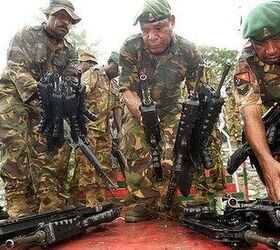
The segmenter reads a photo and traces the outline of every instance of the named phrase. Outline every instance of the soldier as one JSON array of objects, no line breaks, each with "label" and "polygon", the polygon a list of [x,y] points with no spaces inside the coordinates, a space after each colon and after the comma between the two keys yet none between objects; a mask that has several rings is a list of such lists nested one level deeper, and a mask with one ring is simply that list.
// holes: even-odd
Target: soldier
[{"label": "soldier", "polygon": [[269,107],[280,97],[280,21],[279,17],[280,13],[280,1],[266,1],[253,9],[248,15],[243,26],[243,38],[248,40],[244,47],[235,69],[234,78],[235,89],[238,100],[238,104],[241,110],[244,122],[244,129],[246,137],[258,160],[261,168],[268,193],[271,199],[276,200],[280,200],[280,166],[279,159],[275,159],[271,153],[267,143],[264,126],[262,122],[262,106]]},{"label": "soldier", "polygon": [[93,67],[98,64],[98,62],[96,58],[93,54],[93,53],[89,51],[85,51],[80,54],[79,59],[81,66],[82,73],[86,72],[86,71],[92,67]]},{"label": "soldier", "polygon": [[[175,16],[171,14],[171,9],[169,3],[165,0],[147,0],[140,14],[137,18],[134,24],[140,23],[141,33],[130,37],[125,42],[121,49],[120,56],[120,61],[122,69],[119,82],[125,105],[124,112],[124,121],[122,130],[124,136],[120,146],[122,150],[127,157],[128,168],[126,171],[126,178],[131,197],[134,199],[134,208],[126,214],[124,219],[128,222],[135,222],[148,219],[157,218],[163,207],[163,199],[167,186],[170,175],[172,163],[172,152],[178,124],[180,116],[180,104],[185,84],[194,85],[198,64],[203,63],[201,55],[197,50],[194,44],[173,33],[173,29],[175,24]],[[163,142],[161,146],[161,155],[163,162],[164,179],[162,183],[154,182],[150,167],[151,163],[151,159],[149,147],[145,141],[143,128],[141,124],[141,115],[139,108],[141,101],[139,78],[142,74],[146,74],[149,80],[151,93],[153,100],[159,104],[159,116]],[[180,209],[180,202],[177,198],[171,214],[177,216]]]},{"label": "soldier", "polygon": [[2,76],[0,84],[0,127],[1,163],[1,177],[5,184],[5,196],[7,203],[7,211],[11,219],[30,214],[30,209],[27,199],[29,195],[28,188],[32,187],[30,177],[32,178],[34,191],[39,203],[36,212],[43,213],[62,207],[64,203],[61,184],[66,177],[67,164],[59,165],[57,160],[62,158],[62,153],[64,149],[56,150],[49,152],[47,147],[46,138],[37,132],[40,119],[40,105],[36,97],[37,83],[41,78],[38,60],[43,62],[45,72],[56,72],[65,76],[70,76],[72,81],[77,82],[76,70],[78,61],[77,54],[74,47],[64,38],[70,28],[81,20],[74,12],[75,10],[71,2],[67,0],[51,0],[48,8],[42,10],[48,19],[39,26],[26,26],[12,38],[7,55],[7,68]]},{"label": "soldier", "polygon": [[[99,67],[96,66],[92,67],[82,75],[82,82],[86,87],[86,95],[87,105],[90,111],[98,116],[97,121],[87,123],[88,133],[88,137],[97,158],[107,173],[111,173],[111,157],[112,141],[108,124],[111,111],[113,111],[117,126],[117,129],[120,133],[121,127],[121,108],[119,100],[119,96],[115,78],[118,74],[119,54],[113,51],[105,66]],[[103,182],[100,177],[96,174],[83,154],[78,149],[76,156],[77,166],[77,170],[74,177],[74,183],[72,189],[73,196],[78,198],[80,192],[85,193],[86,199],[86,206],[91,207],[105,200],[105,187]]]},{"label": "soldier", "polygon": [[223,107],[223,111],[226,123],[226,127],[232,143],[236,145],[241,142],[241,136],[242,132],[241,125],[241,116],[240,111],[237,107],[237,105],[235,97],[233,94],[233,92],[232,88],[228,86],[226,89],[226,92],[227,96],[225,100],[225,103]]}]

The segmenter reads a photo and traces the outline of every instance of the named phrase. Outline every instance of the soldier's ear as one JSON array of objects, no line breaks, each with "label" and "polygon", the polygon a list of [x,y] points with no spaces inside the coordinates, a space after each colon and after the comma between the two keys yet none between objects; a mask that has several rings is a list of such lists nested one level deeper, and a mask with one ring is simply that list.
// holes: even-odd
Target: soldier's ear
[{"label": "soldier's ear", "polygon": [[173,15],[172,14],[169,18],[170,21],[173,28],[175,25],[175,16]]}]

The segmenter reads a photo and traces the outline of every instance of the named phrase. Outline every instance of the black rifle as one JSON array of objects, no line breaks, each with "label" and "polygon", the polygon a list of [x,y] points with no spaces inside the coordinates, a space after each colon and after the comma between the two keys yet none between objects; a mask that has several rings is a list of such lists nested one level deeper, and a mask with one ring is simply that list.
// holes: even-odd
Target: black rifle
[{"label": "black rifle", "polygon": [[120,216],[120,210],[116,208],[115,209],[111,203],[104,203],[92,208],[77,208],[59,211],[50,212],[45,214],[28,216],[17,219],[0,220],[0,245],[6,247],[6,249],[11,249],[17,247],[36,245],[41,245],[46,247],[60,241],[68,239],[72,237],[86,232],[87,228],[96,226],[102,223],[108,223]]},{"label": "black rifle", "polygon": [[172,174],[168,187],[165,200],[165,209],[169,211],[172,207],[177,189],[177,185],[181,191],[186,197],[189,193],[190,188],[192,181],[192,177],[195,171],[195,167],[190,154],[191,142],[191,138],[199,110],[199,103],[197,91],[198,86],[203,73],[204,65],[199,65],[196,76],[196,80],[194,89],[183,103],[179,125],[177,131],[175,143],[173,151],[173,157],[174,155]]},{"label": "black rifle", "polygon": [[109,189],[114,188],[112,189],[116,189],[117,187],[107,174],[104,171],[102,166],[93,153],[92,150],[88,144],[79,136],[76,137],[75,140],[73,139],[70,127],[67,122],[68,121],[64,120],[63,123],[65,137],[70,146],[74,149],[80,148],[83,153],[87,158],[95,169],[98,174],[107,182]]},{"label": "black rifle", "polygon": [[[266,132],[267,142],[271,151],[273,155],[279,153],[274,150],[278,147],[280,138],[278,135],[279,131],[280,113],[280,102],[278,102],[273,106],[263,115],[262,119]],[[262,175],[262,171],[260,167],[256,156],[250,146],[243,132],[243,145],[238,148],[229,158],[227,166],[227,170],[229,174],[233,174],[244,161],[249,157],[251,163],[257,170],[259,175],[263,182],[264,182]]]},{"label": "black rifle", "polygon": [[148,79],[146,75],[140,75],[140,84],[142,96],[142,102],[139,108],[141,112],[143,127],[144,127],[145,139],[150,147],[152,161],[153,167],[153,178],[159,182],[163,180],[163,172],[161,163],[161,159],[159,145],[161,138],[159,121],[157,104],[152,99],[150,93]]},{"label": "black rifle", "polygon": [[220,82],[217,89],[215,90],[207,84],[203,84],[199,86],[198,92],[200,107],[199,117],[196,121],[196,124],[194,132],[192,135],[192,150],[197,151],[195,155],[199,155],[203,165],[207,170],[215,166],[210,156],[207,148],[211,142],[211,138],[210,136],[215,124],[217,123],[220,112],[224,103],[224,98],[221,97],[220,92],[222,86],[229,71],[231,64],[224,62],[224,68]]},{"label": "black rifle", "polygon": [[223,211],[223,215],[217,215],[214,208],[210,206],[190,208],[185,208],[183,212],[180,216],[180,220],[183,225],[192,229],[206,236],[234,247],[249,247],[256,246],[257,243],[262,243],[274,249],[280,249],[280,240],[269,237],[264,237],[258,234],[257,231],[265,231],[269,230],[271,232],[279,231],[280,227],[279,215],[280,211],[280,203],[267,200],[261,200],[246,202],[239,202],[233,197],[229,197],[224,200],[225,204]]},{"label": "black rifle", "polygon": [[126,158],[122,152],[119,147],[119,142],[117,138],[113,138],[112,147],[112,153],[113,157],[115,157],[116,158],[119,165],[119,166],[124,178],[125,178],[125,171],[127,164]]}]

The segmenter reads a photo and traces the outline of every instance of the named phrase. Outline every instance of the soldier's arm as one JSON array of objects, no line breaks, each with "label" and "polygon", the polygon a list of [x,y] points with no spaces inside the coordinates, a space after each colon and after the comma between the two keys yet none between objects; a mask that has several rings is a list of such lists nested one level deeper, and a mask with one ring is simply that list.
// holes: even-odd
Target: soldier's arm
[{"label": "soldier's arm", "polygon": [[140,121],[141,119],[141,113],[139,109],[139,107],[141,104],[141,100],[137,93],[137,91],[139,87],[139,79],[137,67],[136,68],[137,63],[135,57],[129,48],[124,45],[121,49],[120,52],[120,56],[121,72],[119,80],[120,87],[120,91],[122,94],[124,102],[127,108],[130,112],[136,119]]},{"label": "soldier's arm", "polygon": [[237,99],[238,106],[240,107],[242,116],[244,121],[244,129],[246,137],[256,156],[263,172],[263,175],[267,190],[270,197],[275,200],[280,200],[280,163],[273,158],[266,140],[265,129],[262,120],[262,116],[260,90],[259,84],[257,78],[245,61],[241,60],[236,65],[234,80],[235,90],[235,95]]},{"label": "soldier's arm", "polygon": [[257,158],[262,169],[264,178],[269,196],[274,200],[280,200],[280,163],[274,159],[271,153],[266,139],[265,130],[262,120],[262,115],[261,106],[256,104],[257,105],[251,105],[243,107],[241,111],[244,121],[244,129],[247,139]]},{"label": "soldier's arm", "polygon": [[35,72],[32,75],[30,68],[31,68],[32,58],[29,58],[32,56],[31,51],[33,48],[33,44],[26,40],[26,37],[20,32],[15,35],[12,39],[7,53],[7,68],[9,76],[13,82],[16,86],[17,90],[23,101],[27,101],[36,90],[37,82],[38,79],[35,79],[36,75]]}]

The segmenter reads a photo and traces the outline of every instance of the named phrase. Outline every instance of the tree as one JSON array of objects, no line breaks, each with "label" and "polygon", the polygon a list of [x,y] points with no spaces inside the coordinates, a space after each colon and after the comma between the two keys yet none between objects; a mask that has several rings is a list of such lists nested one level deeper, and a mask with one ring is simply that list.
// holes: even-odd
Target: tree
[{"label": "tree", "polygon": [[102,41],[98,40],[88,44],[87,40],[87,35],[85,30],[79,31],[78,30],[74,25],[67,36],[67,41],[68,39],[71,44],[75,45],[78,53],[79,54],[84,51],[90,50],[96,57],[97,59],[100,55],[99,51],[100,43]]},{"label": "tree", "polygon": [[232,66],[226,79],[225,82],[224,86],[228,86],[232,84],[233,82],[233,74],[234,66],[237,60],[238,51],[236,50],[232,50],[224,48],[219,48],[211,46],[200,46],[199,49],[203,54],[207,62],[213,71],[218,80],[219,79],[220,79],[222,74],[223,68],[223,62],[227,61],[232,64]]}]

